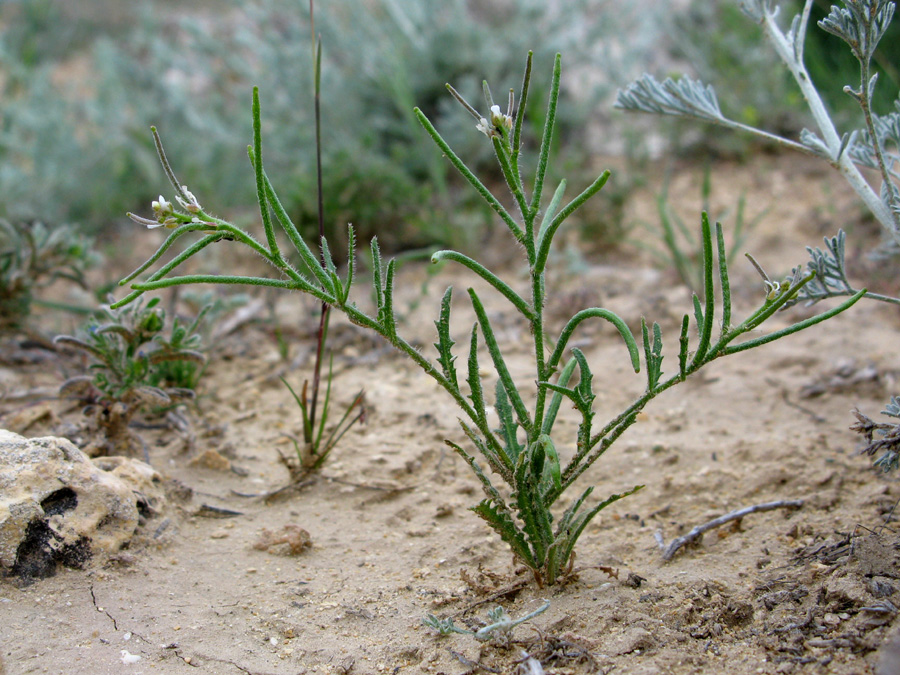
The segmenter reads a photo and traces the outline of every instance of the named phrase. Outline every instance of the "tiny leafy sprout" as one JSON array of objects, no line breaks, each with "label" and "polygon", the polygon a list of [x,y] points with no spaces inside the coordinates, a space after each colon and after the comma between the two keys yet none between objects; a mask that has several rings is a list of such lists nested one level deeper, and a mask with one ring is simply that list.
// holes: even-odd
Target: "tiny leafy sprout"
[{"label": "tiny leafy sprout", "polygon": [[[464,267],[514,310],[528,335],[533,370],[521,379],[514,377],[480,291],[466,289],[476,319],[468,329],[468,353],[460,360],[452,329],[453,288],[447,288],[441,300],[436,326],[435,358],[430,358],[400,334],[394,303],[396,260],[384,261],[377,240],[370,242],[374,308],[368,314],[350,299],[355,272],[355,230],[349,226],[347,272],[340,274],[325,236],[319,239],[317,256],[284,208],[264,167],[259,92],[253,90],[253,143],[248,151],[255,179],[264,242],[225,220],[215,220],[215,231],[193,222],[186,212],[156,253],[121,283],[131,285],[131,292],[112,306],[125,306],[146,292],[183,284],[212,283],[253,285],[303,291],[385,339],[433,379],[457,403],[465,445],[450,439],[445,442],[464,460],[479,481],[485,497],[471,509],[497,533],[540,585],[554,585],[572,577],[576,542],[599,511],[642,488],[639,484],[595,502],[588,485],[559,512],[556,501],[634,424],[649,401],[681,382],[715,359],[754,348],[822,322],[849,308],[865,293],[861,290],[834,308],[767,335],[747,337],[801,292],[816,274],[798,271],[785,283],[769,282],[760,307],[742,321],[733,320],[726,249],[721,225],[701,216],[699,274],[703,296],[694,295],[692,311],[684,314],[677,346],[677,368],[664,378],[664,339],[660,324],[641,321],[640,345],[624,319],[605,308],[588,307],[576,312],[561,326],[550,325],[543,311],[552,300],[545,282],[553,241],[564,223],[604,186],[611,174],[604,172],[572,199],[565,200],[566,182],[562,180],[552,193],[545,186],[554,134],[561,75],[561,55],[555,57],[537,158],[526,185],[522,163],[523,124],[531,80],[532,54],[528,55],[519,96],[510,95],[506,114],[500,112],[484,85],[490,119],[449,89],[489,138],[515,209],[510,209],[459,157],[418,107],[414,116],[444,156],[504,224],[526,259],[529,278],[523,293],[472,257],[451,249],[433,253],[432,262],[450,261]],[[646,388],[628,406],[606,421],[595,419],[595,378],[587,353],[569,344],[577,329],[587,320],[609,321],[624,342],[623,359],[646,378]],[[275,269],[277,277],[174,275],[174,270],[206,247],[227,238],[252,249]],[[565,400],[580,420],[572,437],[563,439],[555,426]],[[177,241],[187,235],[200,237],[143,280],[137,281]],[[284,256],[275,233],[281,229],[297,255]],[[159,157],[173,186],[179,187],[155,133]],[[487,392],[483,379],[492,368],[495,385]],[[487,413],[491,401],[499,419],[499,427]],[[304,396],[294,394],[300,408],[305,406]]]},{"label": "tiny leafy sprout", "polygon": [[452,618],[441,619],[432,614],[426,615],[422,622],[425,626],[437,631],[442,635],[447,635],[453,633],[471,635],[480,641],[487,641],[493,639],[507,639],[515,627],[540,615],[550,607],[550,601],[546,600],[543,605],[534,611],[518,619],[514,620],[507,614],[504,608],[500,606],[488,611],[486,625],[476,631],[468,630],[456,626]]},{"label": "tiny leafy sprout", "polygon": [[308,394],[308,381],[305,381],[299,396],[284,378],[279,378],[290,392],[301,412],[303,440],[302,444],[292,437],[296,454],[296,463],[286,462],[294,482],[320,469],[333,449],[350,429],[357,423],[361,424],[365,422],[366,412],[364,391],[360,391],[346,408],[336,426],[325,436],[326,424],[329,418],[333,376],[333,355],[330,360],[323,406],[318,422],[311,417],[311,401]]},{"label": "tiny leafy sprout", "polygon": [[193,390],[206,359],[202,351],[201,339],[197,331],[207,309],[202,309],[191,323],[185,325],[176,319],[167,338],[164,332],[166,325],[165,311],[158,307],[159,298],[153,298],[144,306],[140,301],[123,309],[105,309],[99,318],[92,318],[78,336],[59,335],[55,340],[56,344],[85,353],[90,359],[89,374],[72,377],[61,385],[60,395],[76,397],[91,404],[86,410],[93,418],[98,431],[107,437],[95,450],[95,454],[132,453],[141,443],[128,429],[128,425],[135,414],[144,407],[159,409],[193,397]]}]

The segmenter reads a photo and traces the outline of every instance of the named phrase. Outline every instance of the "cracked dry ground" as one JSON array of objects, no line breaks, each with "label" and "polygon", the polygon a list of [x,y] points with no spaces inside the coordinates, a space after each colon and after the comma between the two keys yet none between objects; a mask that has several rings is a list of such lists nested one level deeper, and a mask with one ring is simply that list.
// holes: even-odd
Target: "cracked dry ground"
[{"label": "cracked dry ground", "polygon": [[[600,496],[642,483],[647,488],[604,511],[585,532],[577,549],[578,576],[559,588],[538,588],[518,572],[506,547],[466,508],[481,498],[477,481],[441,441],[461,436],[452,403],[410,365],[348,324],[334,323],[337,399],[345,403],[363,386],[370,408],[367,424],[346,436],[317,480],[269,501],[250,496],[282,486],[288,476],[277,455],[292,449],[284,433],[297,433],[297,412],[277,377],[287,369],[265,324],[247,325],[224,340],[201,387],[199,409],[186,411],[189,429],[141,428],[154,467],[170,479],[168,505],[145,522],[130,547],[113,558],[21,587],[6,579],[0,587],[0,651],[7,673],[193,673],[236,674],[541,672],[545,673],[844,675],[900,671],[889,652],[900,599],[897,533],[886,521],[900,496],[896,477],[878,474],[856,450],[851,408],[875,414],[897,388],[897,310],[865,303],[824,326],[715,364],[651,404],[640,421],[584,478]],[[752,205],[772,208],[745,245],[770,270],[787,270],[804,259],[803,247],[858,221],[858,211],[835,177],[778,156],[743,167],[717,166],[717,184],[735,186],[714,196],[733,205],[740,190]],[[636,327],[642,314],[662,324],[670,368],[681,314],[691,306],[687,292],[637,254],[590,259],[589,268],[554,274],[551,319],[557,327],[575,303],[608,306]],[[72,362],[5,342],[0,426],[27,421],[26,436],[71,433],[81,412],[65,400],[16,398],[16,392],[52,392]],[[614,415],[642,389],[643,381],[629,370],[624,348],[608,325],[586,325],[577,340],[594,367],[599,417]],[[397,305],[411,309],[404,330],[429,350],[438,298],[448,283],[464,289],[470,279],[450,266],[429,282],[427,299],[418,298],[425,268],[405,266],[397,287],[409,290]],[[497,603],[518,618],[547,600],[551,607],[502,642],[480,643],[465,635],[440,637],[420,624],[428,612],[474,628]],[[702,541],[663,563],[655,534],[667,541],[729,510],[780,499],[802,499],[803,507],[756,513],[707,533]],[[501,300],[489,305],[515,377],[528,378],[528,351],[521,326]],[[733,265],[737,312],[752,309],[763,289],[748,265]],[[294,295],[278,299],[282,326],[310,326],[313,306]],[[310,369],[310,330],[293,334],[291,379],[299,382]],[[461,344],[472,318],[462,302],[454,311]],[[675,184],[670,194],[698,195],[695,186]],[[574,415],[562,420],[561,434],[574,430]],[[506,268],[519,284],[525,281],[513,263]],[[772,329],[788,324],[789,316],[777,316]],[[698,207],[685,198],[685,218]],[[828,197],[837,208],[817,209]],[[632,217],[653,219],[650,209]]]}]

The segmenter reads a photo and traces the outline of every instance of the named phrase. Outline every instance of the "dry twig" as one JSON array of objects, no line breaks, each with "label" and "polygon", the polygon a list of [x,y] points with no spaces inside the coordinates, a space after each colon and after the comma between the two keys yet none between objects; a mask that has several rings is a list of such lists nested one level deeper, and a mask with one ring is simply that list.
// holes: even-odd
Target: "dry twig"
[{"label": "dry twig", "polygon": [[733,511],[694,528],[686,535],[673,539],[666,547],[663,543],[662,537],[658,533],[657,540],[663,550],[663,561],[669,561],[681,547],[694,543],[707,531],[733,521],[738,521],[744,517],[753,513],[772,510],[780,508],[800,508],[803,504],[803,500],[780,500],[747,507]]}]

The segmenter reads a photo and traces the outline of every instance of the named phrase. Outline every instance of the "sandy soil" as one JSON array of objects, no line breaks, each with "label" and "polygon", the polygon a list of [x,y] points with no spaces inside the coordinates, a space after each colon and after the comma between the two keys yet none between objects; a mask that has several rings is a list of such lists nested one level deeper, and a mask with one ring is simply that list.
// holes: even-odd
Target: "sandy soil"
[{"label": "sandy soil", "polygon": [[[539,588],[515,565],[507,548],[467,507],[481,499],[477,480],[442,441],[461,438],[452,401],[399,356],[348,324],[334,324],[337,399],[346,403],[364,386],[368,403],[368,424],[348,433],[319,477],[268,501],[255,496],[285,485],[288,475],[278,456],[293,449],[286,435],[298,433],[298,414],[277,376],[285,372],[298,385],[311,368],[312,305],[293,295],[279,299],[281,325],[302,327],[292,345],[292,368],[282,361],[266,325],[249,325],[223,341],[202,384],[198,408],[185,411],[188,429],[139,428],[154,467],[170,479],[169,501],[120,555],[25,586],[8,579],[0,583],[0,651],[8,674],[186,673],[296,675],[302,673],[613,673],[617,675],[715,673],[736,675],[900,673],[900,661],[884,645],[896,644],[900,538],[888,521],[900,495],[896,477],[878,474],[856,451],[858,440],[849,430],[854,406],[874,416],[897,390],[897,309],[864,303],[822,327],[720,362],[652,403],[640,421],[582,480],[600,496],[645,483],[645,489],[605,510],[584,533],[577,548],[578,578],[556,588]],[[714,195],[730,206],[745,191],[751,215],[771,209],[745,245],[771,272],[784,273],[838,226],[855,227],[857,243],[869,230],[838,178],[795,159],[762,157],[748,167],[716,166]],[[663,326],[671,370],[681,313],[690,309],[689,296],[670,274],[653,269],[644,253],[618,253],[554,274],[550,315],[555,326],[584,304],[608,306],[637,328],[642,314]],[[1,374],[0,424],[32,437],[77,432],[81,412],[69,402],[48,397],[74,363],[55,355],[6,343]],[[646,382],[629,369],[624,348],[610,327],[596,324],[576,336],[594,367],[599,419],[613,416],[639,394]],[[472,280],[449,266],[428,283],[428,297],[416,304],[425,269],[405,265],[398,287],[409,291],[397,306],[412,308],[403,331],[430,351],[438,298],[449,283],[461,290]],[[533,611],[547,599],[551,607],[503,641],[479,642],[467,635],[439,636],[420,623],[429,612],[475,628],[498,603],[514,618]],[[731,510],[781,499],[803,500],[803,507],[755,513],[708,534],[664,563],[659,545]],[[489,305],[516,377],[529,380],[527,334],[501,299]],[[738,316],[751,310],[764,292],[756,274],[741,259],[732,268]],[[697,171],[672,184],[685,217],[697,218]],[[292,528],[308,531],[312,546],[271,543]],[[455,329],[464,337],[472,318],[459,292]],[[636,199],[632,218],[653,220],[653,202]],[[770,330],[814,311],[800,308],[774,318]],[[575,419],[565,418],[559,431],[573,431]],[[508,271],[521,284],[525,277],[512,265]]]}]

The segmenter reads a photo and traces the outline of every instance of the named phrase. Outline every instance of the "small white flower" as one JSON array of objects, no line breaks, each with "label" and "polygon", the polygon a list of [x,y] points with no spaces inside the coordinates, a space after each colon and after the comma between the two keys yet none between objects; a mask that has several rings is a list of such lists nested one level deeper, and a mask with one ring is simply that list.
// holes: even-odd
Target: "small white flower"
[{"label": "small white flower", "polygon": [[502,128],[511,129],[513,125],[513,121],[511,116],[502,113],[499,105],[491,105],[490,112],[490,121],[482,117],[476,127],[480,131],[490,138],[502,136]]},{"label": "small white flower", "polygon": [[158,200],[154,200],[152,203],[152,208],[160,223],[168,216],[173,213],[173,205],[165,199],[161,194]]},{"label": "small white flower", "polygon": [[505,126],[508,130],[512,128],[513,122],[511,115],[501,113],[499,105],[493,105],[491,108],[491,120],[495,129],[499,129]]}]

